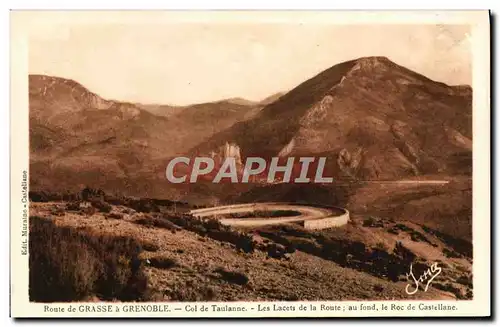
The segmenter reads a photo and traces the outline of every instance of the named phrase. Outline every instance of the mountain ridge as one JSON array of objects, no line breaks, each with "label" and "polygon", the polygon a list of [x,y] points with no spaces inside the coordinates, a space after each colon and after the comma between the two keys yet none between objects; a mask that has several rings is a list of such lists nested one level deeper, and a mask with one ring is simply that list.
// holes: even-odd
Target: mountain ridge
[{"label": "mountain ridge", "polygon": [[164,170],[170,157],[180,155],[197,156],[216,152],[227,143],[240,148],[242,161],[249,156],[259,156],[268,159],[274,156],[326,156],[328,165],[324,174],[339,179],[376,179],[390,180],[429,174],[471,174],[472,146],[472,89],[466,85],[450,86],[430,79],[395,63],[384,57],[363,57],[334,65],[300,84],[285,94],[278,94],[272,102],[264,106],[251,106],[234,104],[224,100],[172,110],[168,115],[157,115],[137,104],[104,99],[73,80],[61,81],[56,78],[38,75],[30,76],[30,156],[34,186],[50,188],[60,182],[59,188],[87,183],[100,188],[106,184],[109,189],[126,190],[130,194],[138,190],[161,195],[168,194],[173,186],[164,181]]}]

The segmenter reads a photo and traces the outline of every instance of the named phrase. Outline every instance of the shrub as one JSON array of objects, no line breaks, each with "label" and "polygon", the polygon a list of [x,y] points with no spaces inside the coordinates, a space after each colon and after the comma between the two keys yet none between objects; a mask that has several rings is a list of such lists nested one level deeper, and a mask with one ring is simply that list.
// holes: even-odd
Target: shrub
[{"label": "shrub", "polygon": [[216,299],[216,293],[215,289],[209,286],[201,285],[199,286],[197,285],[175,284],[174,289],[166,291],[165,294],[173,301],[187,301],[191,302],[198,301],[210,301]]},{"label": "shrub", "polygon": [[408,232],[410,233],[414,231],[413,229],[403,224],[397,223],[399,224],[394,225],[394,228],[397,229],[401,230],[402,231]]},{"label": "shrub", "polygon": [[86,215],[91,216],[95,214],[97,209],[95,207],[91,206],[87,206],[80,209],[80,212]]},{"label": "shrub", "polygon": [[228,226],[221,223],[216,219],[210,218],[206,219],[202,219],[187,215],[180,215],[176,216],[172,215],[166,215],[162,217],[168,220],[178,226],[202,236],[207,236],[215,240],[230,243],[236,246],[236,248],[245,252],[251,252],[255,251],[256,243],[250,235],[233,230]]},{"label": "shrub", "polygon": [[363,221],[363,227],[384,227],[384,225],[382,221],[381,220],[371,216],[369,217]]},{"label": "shrub", "polygon": [[427,243],[431,245],[434,245],[421,233],[417,231],[413,230],[410,234],[411,240],[415,242],[419,242],[422,241]]},{"label": "shrub", "polygon": [[49,197],[47,193],[43,191],[35,192],[37,191],[29,191],[29,198],[30,202],[47,202],[49,201]]},{"label": "shrub", "polygon": [[375,249],[381,251],[387,251],[387,247],[385,243],[381,242],[377,242],[375,246]]},{"label": "shrub", "polygon": [[420,225],[425,232],[435,236],[448,245],[452,250],[447,254],[444,250],[443,253],[448,256],[448,254],[454,257],[465,256],[472,259],[472,243],[466,240],[457,238],[443,233],[437,230],[435,230],[423,225]]},{"label": "shrub", "polygon": [[159,250],[160,248],[160,246],[154,243],[146,241],[143,241],[141,244],[143,250],[150,252],[155,252]]},{"label": "shrub", "polygon": [[98,199],[94,199],[91,201],[91,205],[95,208],[101,212],[106,213],[107,213],[111,212],[112,208],[112,206],[103,200]]},{"label": "shrub", "polygon": [[71,211],[79,211],[80,209],[80,202],[78,201],[74,201],[66,204],[66,210]]},{"label": "shrub", "polygon": [[97,235],[87,230],[56,226],[51,220],[38,217],[30,217],[29,258],[29,296],[31,301],[50,302],[59,302],[78,301],[90,296],[96,296],[101,299],[108,300],[118,299],[122,301],[143,300],[147,289],[147,279],[142,269],[141,261],[138,256],[141,248],[135,239],[124,237],[117,237]]},{"label": "shrub", "polygon": [[149,264],[153,267],[161,269],[169,269],[174,267],[178,267],[179,265],[176,260],[172,258],[162,257],[155,257],[149,259]]},{"label": "shrub", "polygon": [[102,199],[105,197],[105,193],[104,191],[100,189],[96,189],[88,187],[85,187],[80,193],[80,197],[85,201],[87,201],[93,199]]},{"label": "shrub", "polygon": [[245,274],[238,272],[230,271],[226,270],[223,268],[217,268],[214,272],[218,273],[221,277],[224,280],[230,283],[241,285],[245,285],[249,283],[249,279]]},{"label": "shrub", "polygon": [[401,241],[397,241],[393,251],[395,255],[407,262],[413,262],[417,257],[417,255],[412,251],[408,248],[403,245]]},{"label": "shrub", "polygon": [[131,215],[135,213],[135,210],[134,210],[130,208],[125,207],[123,208],[122,209],[122,213],[125,214]]},{"label": "shrub", "polygon": [[153,201],[149,199],[139,199],[135,200],[129,199],[126,204],[129,207],[133,209],[138,212],[148,213],[153,212],[158,212],[160,211],[157,205],[153,203]]},{"label": "shrub", "polygon": [[285,258],[288,252],[286,251],[286,247],[283,245],[275,243],[271,243],[266,246],[268,256],[273,258],[280,259]]},{"label": "shrub", "polygon": [[223,225],[220,221],[214,218],[208,218],[204,220],[203,219],[202,223],[206,230],[214,230],[218,231],[223,230],[227,230],[227,226]]},{"label": "shrub", "polygon": [[56,207],[51,210],[51,214],[57,216],[63,216],[65,215],[65,211],[64,208],[60,207]]},{"label": "shrub", "polygon": [[455,286],[451,283],[449,282],[445,282],[447,283],[434,283],[431,285],[435,288],[448,292],[453,293],[456,297],[460,299],[463,298],[463,295],[460,289]]},{"label": "shrub", "polygon": [[106,218],[113,219],[123,219],[123,214],[119,213],[109,213],[105,215]]},{"label": "shrub", "polygon": [[180,229],[179,227],[170,221],[165,219],[149,216],[151,215],[145,215],[145,216],[136,220],[134,220],[134,223],[148,227],[155,227],[162,228],[175,232]]},{"label": "shrub", "polygon": [[456,281],[457,283],[470,287],[471,289],[473,285],[472,280],[472,276],[464,275],[462,275],[458,277]]},{"label": "shrub", "polygon": [[391,227],[392,228],[388,229],[388,232],[393,234],[395,235],[399,235],[399,232],[397,228]]},{"label": "shrub", "polygon": [[459,253],[453,250],[450,250],[446,248],[444,248],[443,251],[443,253],[446,257],[451,258],[459,258],[462,256]]}]

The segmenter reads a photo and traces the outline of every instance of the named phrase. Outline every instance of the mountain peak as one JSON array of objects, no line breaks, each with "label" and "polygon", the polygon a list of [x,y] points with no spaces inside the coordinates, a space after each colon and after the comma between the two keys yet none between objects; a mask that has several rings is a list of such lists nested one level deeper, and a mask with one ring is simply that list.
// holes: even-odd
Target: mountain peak
[{"label": "mountain peak", "polygon": [[356,61],[361,64],[369,64],[374,65],[381,64],[385,64],[389,63],[390,64],[395,64],[390,59],[384,56],[369,56],[365,57],[362,57],[357,59]]},{"label": "mountain peak", "polygon": [[51,88],[78,89],[83,92],[84,91],[91,93],[86,87],[74,80],[66,78],[54,76],[37,74],[29,74],[30,91],[40,91],[44,89]]},{"label": "mountain peak", "polygon": [[398,84],[409,85],[411,84],[425,86],[425,88],[432,92],[437,93],[454,94],[456,93],[453,87],[441,82],[435,81],[421,74],[411,70],[392,61],[388,58],[384,56],[372,56],[370,57],[362,57],[354,60],[354,64],[350,70],[345,75],[346,78],[355,76],[377,80],[384,76],[384,79],[393,81]]},{"label": "mountain peak", "polygon": [[379,70],[385,71],[391,68],[395,68],[399,66],[388,58],[383,56],[371,56],[369,57],[362,57],[354,61],[355,63],[350,72],[358,70],[362,70],[371,72]]}]

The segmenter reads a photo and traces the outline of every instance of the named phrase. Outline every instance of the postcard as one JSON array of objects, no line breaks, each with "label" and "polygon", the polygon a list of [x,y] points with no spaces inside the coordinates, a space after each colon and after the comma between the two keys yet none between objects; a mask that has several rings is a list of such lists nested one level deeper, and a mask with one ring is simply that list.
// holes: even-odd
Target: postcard
[{"label": "postcard", "polygon": [[490,113],[490,17],[487,11],[11,11],[11,316],[16,317],[154,317],[159,318],[306,317],[486,317],[491,316]]}]

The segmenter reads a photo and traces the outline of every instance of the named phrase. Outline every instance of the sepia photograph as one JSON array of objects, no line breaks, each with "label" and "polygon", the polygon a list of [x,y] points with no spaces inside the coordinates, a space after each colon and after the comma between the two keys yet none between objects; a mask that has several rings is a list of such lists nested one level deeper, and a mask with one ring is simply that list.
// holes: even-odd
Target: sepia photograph
[{"label": "sepia photograph", "polygon": [[[480,238],[489,252],[489,215],[476,215],[476,184],[489,180],[489,158],[489,146],[476,150],[477,140],[489,139],[489,66],[483,71],[475,62],[489,62],[489,53],[478,54],[478,33],[478,25],[489,27],[487,12],[442,19],[401,13],[393,22],[391,14],[329,13],[241,12],[170,13],[152,12],[17,12],[19,26],[32,24],[17,62],[26,64],[18,73],[16,93],[25,97],[13,111],[25,111],[20,129],[12,131],[26,139],[18,148],[20,164],[10,166],[17,171],[19,192],[12,197],[22,209],[13,227],[19,238],[19,269],[25,269],[26,301],[40,306],[40,314],[109,314],[204,314],[253,316],[310,315],[336,316],[362,314],[382,315],[412,308],[408,315],[458,315],[457,303],[489,300],[489,294],[476,291],[478,273],[489,284],[489,269],[476,265],[478,254],[489,264],[489,256],[474,248]],[[489,197],[479,204],[489,214]]]}]

